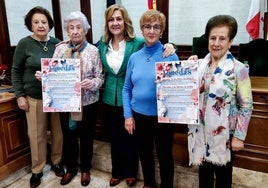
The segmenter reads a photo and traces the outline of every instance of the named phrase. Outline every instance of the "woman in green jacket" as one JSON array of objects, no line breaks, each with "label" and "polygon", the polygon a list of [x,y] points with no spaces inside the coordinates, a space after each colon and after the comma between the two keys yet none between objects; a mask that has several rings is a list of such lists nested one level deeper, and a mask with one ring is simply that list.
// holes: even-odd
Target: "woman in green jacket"
[{"label": "woman in green jacket", "polygon": [[[112,177],[110,181],[110,186],[115,186],[120,183],[120,179],[126,179],[126,184],[129,186],[133,186],[136,182],[137,169],[138,165],[138,160],[136,148],[134,144],[135,134],[131,135],[124,129],[124,120],[122,102],[122,91],[125,78],[126,69],[129,58],[132,53],[137,51],[142,48],[144,44],[144,38],[135,37],[131,19],[130,18],[126,9],[120,5],[114,4],[107,8],[105,12],[105,23],[104,34],[100,41],[98,46],[102,62],[104,66],[106,73],[103,98],[104,106],[104,118],[108,124],[110,134],[112,167]],[[166,49],[162,56],[167,56],[174,53],[175,50],[172,44],[166,44]]]}]

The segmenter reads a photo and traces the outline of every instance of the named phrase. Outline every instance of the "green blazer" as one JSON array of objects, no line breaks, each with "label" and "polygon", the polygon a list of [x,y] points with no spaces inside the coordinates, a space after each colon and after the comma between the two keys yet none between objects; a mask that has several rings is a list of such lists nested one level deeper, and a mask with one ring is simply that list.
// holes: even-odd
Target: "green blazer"
[{"label": "green blazer", "polygon": [[122,106],[122,91],[124,83],[126,70],[128,61],[131,54],[137,51],[142,48],[144,44],[144,40],[143,38],[135,37],[134,39],[130,41],[126,41],[126,47],[124,56],[122,64],[117,74],[115,74],[111,67],[108,65],[107,61],[106,54],[108,50],[108,43],[104,42],[102,38],[100,39],[98,47],[99,48],[100,56],[103,65],[105,70],[105,82],[103,98],[103,102],[110,105],[115,106]]}]

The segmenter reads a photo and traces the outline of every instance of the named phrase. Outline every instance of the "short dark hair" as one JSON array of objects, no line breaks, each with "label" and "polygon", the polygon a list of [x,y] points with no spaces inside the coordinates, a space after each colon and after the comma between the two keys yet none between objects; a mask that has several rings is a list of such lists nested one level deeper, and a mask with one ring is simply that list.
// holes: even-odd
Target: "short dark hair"
[{"label": "short dark hair", "polygon": [[33,8],[25,15],[24,21],[25,25],[29,31],[32,31],[32,18],[35,13],[39,13],[45,15],[47,18],[50,30],[54,27],[54,22],[51,16],[49,11],[46,9],[40,6],[37,6]]},{"label": "short dark hair", "polygon": [[237,22],[235,18],[229,15],[218,15],[209,19],[206,25],[205,34],[208,38],[211,31],[214,27],[223,26],[227,26],[229,29],[229,36],[230,40],[234,39],[234,36],[235,38],[237,32],[238,26]]}]

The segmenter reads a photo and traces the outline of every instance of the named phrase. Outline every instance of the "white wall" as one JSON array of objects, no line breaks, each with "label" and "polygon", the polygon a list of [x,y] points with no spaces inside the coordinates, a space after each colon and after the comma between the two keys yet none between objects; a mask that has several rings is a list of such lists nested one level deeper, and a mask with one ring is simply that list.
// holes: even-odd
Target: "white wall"
[{"label": "white wall", "polygon": [[[175,44],[190,45],[192,44],[192,38],[196,36],[201,36],[204,32],[206,24],[209,18],[218,14],[229,14],[236,18],[238,25],[238,32],[233,44],[237,45],[240,43],[247,43],[250,39],[248,34],[246,31],[245,26],[247,19],[251,0],[182,0],[169,0],[169,41],[175,43]],[[92,0],[91,2],[93,30],[93,41],[96,42],[98,41],[103,32],[104,17],[104,13],[106,4],[106,0]],[[121,0],[122,5],[126,7],[129,13],[134,25],[136,35],[141,37],[141,32],[139,26],[139,19],[144,11],[147,9],[147,0]]]},{"label": "white wall", "polygon": [[[21,1],[15,0],[5,0],[6,12],[7,14],[10,42],[12,46],[16,45],[20,39],[32,33],[29,31],[28,30],[24,24],[24,16],[27,14],[29,10],[35,6],[40,6],[44,7],[50,11],[52,17],[53,17],[52,12],[52,8],[51,1],[25,0],[19,0]],[[51,30],[50,34],[55,37],[54,31],[55,30]]]},{"label": "white wall", "polygon": [[[11,45],[13,46],[17,45],[18,41],[22,38],[28,35],[33,34],[25,27],[24,22],[24,17],[28,12],[30,9],[36,6],[41,6],[47,9],[51,14],[51,15],[53,19],[52,5],[50,0],[42,0],[44,1],[36,0],[6,0],[5,3],[7,15],[9,32]],[[62,0],[60,1],[61,7],[62,20],[68,14],[73,11],[77,11],[80,10],[80,0]],[[64,40],[68,39],[67,33],[63,30],[63,34]],[[51,36],[55,36],[55,32],[53,28],[49,33]],[[57,24],[55,21],[55,25]]]},{"label": "white wall", "polygon": [[228,14],[233,16],[237,20],[238,24],[238,32],[233,44],[245,43],[249,41],[249,36],[245,28],[246,23],[248,15],[251,0],[197,0],[186,0],[188,1],[180,0],[170,0],[169,9],[170,13],[169,18],[169,40],[177,44],[191,44],[193,36],[201,36],[205,31],[205,27],[207,22],[209,18],[218,14]]},{"label": "white wall", "polygon": [[[249,36],[245,30],[245,26],[247,19],[251,0],[175,0],[169,0],[169,41],[176,44],[187,45],[191,45],[193,37],[202,35],[204,32],[206,23],[209,18],[217,14],[229,14],[233,16],[237,19],[239,27],[238,28],[238,33],[234,41],[234,44],[244,43],[250,40]],[[41,1],[35,0],[5,0],[7,12],[9,32],[10,33],[11,45],[17,45],[18,40],[30,33],[24,25],[24,15],[34,6],[40,5],[48,9],[52,14],[52,6],[50,0],[45,0]],[[104,24],[104,12],[106,8],[106,0],[91,0],[91,6],[92,22],[91,24],[93,36],[93,43],[97,42],[103,34]],[[139,20],[142,14],[147,8],[147,0],[118,0],[128,11],[132,20],[136,35],[141,37],[141,32],[139,26]],[[80,10],[80,0],[60,0],[61,6],[62,19],[69,13],[72,11]],[[64,40],[68,39],[67,33],[63,30]],[[54,36],[54,30],[52,30],[50,35]]]},{"label": "white wall", "polygon": [[[104,14],[106,7],[106,0],[91,0],[91,5],[92,21],[93,43],[96,43],[100,38],[103,34],[104,28]],[[120,0],[121,4],[127,9],[131,19],[132,19],[134,28],[135,28],[135,32],[137,36],[141,36],[141,32],[139,28],[139,19],[141,16],[143,12],[147,10],[147,1],[145,0]]]}]

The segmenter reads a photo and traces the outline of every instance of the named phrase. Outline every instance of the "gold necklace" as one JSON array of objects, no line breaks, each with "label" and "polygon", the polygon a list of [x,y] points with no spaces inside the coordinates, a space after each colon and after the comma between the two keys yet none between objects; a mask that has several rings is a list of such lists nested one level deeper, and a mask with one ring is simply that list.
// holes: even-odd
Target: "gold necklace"
[{"label": "gold necklace", "polygon": [[48,51],[48,49],[47,45],[48,39],[45,44],[44,46],[38,39],[38,41],[43,47],[43,51],[46,51],[44,52]]},{"label": "gold necklace", "polygon": [[30,36],[35,40],[38,41],[41,46],[43,46],[43,51],[47,52],[48,50],[47,44],[49,40],[49,37],[46,37],[46,41],[45,45],[42,43],[41,42],[38,37],[37,37],[34,35]]}]

